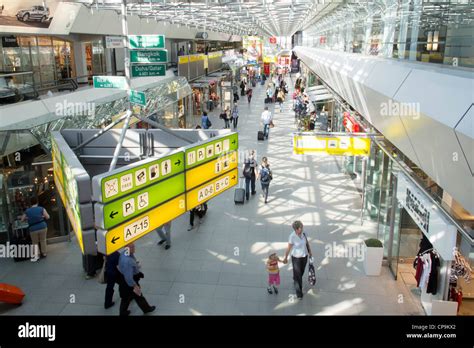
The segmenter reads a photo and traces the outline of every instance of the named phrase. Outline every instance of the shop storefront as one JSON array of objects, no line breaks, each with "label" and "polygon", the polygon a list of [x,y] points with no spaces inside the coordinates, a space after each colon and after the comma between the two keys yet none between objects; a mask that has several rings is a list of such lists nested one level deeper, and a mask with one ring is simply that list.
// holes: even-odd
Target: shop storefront
[{"label": "shop storefront", "polygon": [[2,36],[0,45],[0,71],[5,73],[12,72],[33,72],[26,81],[11,81],[14,83],[29,83],[33,85],[37,88],[44,87],[54,84],[55,81],[76,76],[73,46],[72,42],[55,37],[47,36]]}]

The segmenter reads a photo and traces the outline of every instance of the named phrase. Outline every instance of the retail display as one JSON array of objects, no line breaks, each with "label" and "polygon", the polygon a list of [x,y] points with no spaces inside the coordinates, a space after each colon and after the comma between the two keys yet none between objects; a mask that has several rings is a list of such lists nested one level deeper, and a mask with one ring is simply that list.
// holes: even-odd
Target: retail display
[{"label": "retail display", "polygon": [[439,255],[425,236],[424,236],[420,243],[420,249],[414,262],[414,267],[416,270],[415,277],[417,281],[417,287],[427,290],[425,292],[435,295],[438,289],[439,269],[441,264]]}]

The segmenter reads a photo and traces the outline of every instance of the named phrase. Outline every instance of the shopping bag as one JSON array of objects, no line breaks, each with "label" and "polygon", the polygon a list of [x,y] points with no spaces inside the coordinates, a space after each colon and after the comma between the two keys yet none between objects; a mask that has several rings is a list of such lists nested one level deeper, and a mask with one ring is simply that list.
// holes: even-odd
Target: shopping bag
[{"label": "shopping bag", "polygon": [[316,278],[315,269],[313,263],[312,257],[311,257],[309,262],[308,271],[308,281],[311,286],[314,286],[316,283]]},{"label": "shopping bag", "polygon": [[269,127],[272,128],[274,128],[274,124],[273,121],[270,121]]}]

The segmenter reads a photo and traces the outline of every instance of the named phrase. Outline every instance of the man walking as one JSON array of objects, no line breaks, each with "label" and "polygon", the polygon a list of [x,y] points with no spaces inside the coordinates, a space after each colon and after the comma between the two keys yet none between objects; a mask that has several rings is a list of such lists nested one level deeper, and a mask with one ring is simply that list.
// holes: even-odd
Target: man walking
[{"label": "man walking", "polygon": [[144,314],[155,311],[156,307],[154,306],[150,306],[142,293],[138,280],[144,277],[139,267],[138,262],[135,257],[135,245],[131,242],[120,255],[119,260],[118,268],[120,272],[119,279],[119,288],[121,300],[120,307],[120,316],[127,316],[131,313],[128,308],[132,300],[135,300],[137,304],[143,312]]},{"label": "man walking", "polygon": [[255,150],[251,150],[249,157],[244,160],[243,171],[243,176],[245,177],[246,197],[247,202],[249,200],[250,192],[250,187],[251,189],[251,193],[252,195],[256,194],[255,184],[257,173],[256,174],[257,168],[257,163],[255,159]]},{"label": "man walking", "polygon": [[265,109],[261,116],[261,120],[263,124],[264,128],[263,130],[265,139],[268,139],[270,126],[271,123],[273,118],[272,114],[268,109],[268,107],[265,107]]}]

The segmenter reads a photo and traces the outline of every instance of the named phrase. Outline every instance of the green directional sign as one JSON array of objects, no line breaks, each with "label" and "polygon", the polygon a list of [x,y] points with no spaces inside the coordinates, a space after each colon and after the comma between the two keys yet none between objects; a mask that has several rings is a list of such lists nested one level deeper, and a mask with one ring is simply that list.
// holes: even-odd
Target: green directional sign
[{"label": "green directional sign", "polygon": [[112,202],[105,205],[101,204],[95,204],[95,225],[101,228],[108,230],[124,222],[160,205],[169,200],[185,192],[185,173],[181,173],[162,181]]},{"label": "green directional sign", "polygon": [[145,65],[132,65],[131,68],[131,76],[134,77],[142,77],[161,76],[165,76],[166,72],[166,64],[149,64]]},{"label": "green directional sign", "polygon": [[129,35],[129,47],[132,49],[158,49],[165,48],[165,39],[164,35]]},{"label": "green directional sign", "polygon": [[184,171],[184,153],[180,151],[171,155],[154,160],[144,160],[142,165],[139,163],[118,169],[110,173],[105,173],[94,177],[92,182],[93,196],[96,201],[104,203],[110,202],[122,197],[127,196],[136,191],[157,183]]},{"label": "green directional sign", "polygon": [[119,76],[94,76],[93,79],[93,84],[94,88],[109,88],[122,89],[126,89],[126,81],[125,77]]},{"label": "green directional sign", "polygon": [[168,60],[168,54],[167,50],[131,50],[130,53],[130,59],[131,63],[166,63]]},{"label": "green directional sign", "polygon": [[129,99],[131,103],[136,104],[143,106],[146,106],[146,97],[144,92],[134,91],[136,90],[131,90],[129,94]]},{"label": "green directional sign", "polygon": [[211,161],[231,151],[234,151],[238,149],[238,133],[231,133],[231,134],[224,136],[212,138],[195,146],[185,149],[186,169],[189,169],[194,167],[199,166],[209,161]]}]

